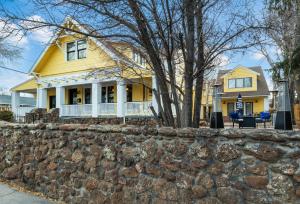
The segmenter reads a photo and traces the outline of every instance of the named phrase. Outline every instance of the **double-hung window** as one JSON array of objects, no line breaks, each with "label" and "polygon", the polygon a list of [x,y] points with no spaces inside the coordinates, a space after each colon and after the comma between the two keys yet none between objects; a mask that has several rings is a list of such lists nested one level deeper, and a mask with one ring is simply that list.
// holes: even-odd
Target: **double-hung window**
[{"label": "double-hung window", "polygon": [[67,43],[67,59],[68,61],[75,60],[76,56],[76,43],[74,42],[69,42],[71,43]]},{"label": "double-hung window", "polygon": [[76,41],[67,43],[66,50],[67,57],[67,61],[71,61],[73,60],[86,58],[87,47],[86,40],[78,40]]},{"label": "double-hung window", "polygon": [[245,77],[247,78],[243,78],[229,79],[228,82],[228,88],[245,88],[252,87],[252,78],[250,77]]}]

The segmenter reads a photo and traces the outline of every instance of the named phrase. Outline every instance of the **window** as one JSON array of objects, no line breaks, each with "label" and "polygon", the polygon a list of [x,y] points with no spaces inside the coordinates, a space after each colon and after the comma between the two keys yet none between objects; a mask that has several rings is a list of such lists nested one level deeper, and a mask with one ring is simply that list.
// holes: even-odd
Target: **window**
[{"label": "window", "polygon": [[86,54],[87,48],[86,40],[78,40],[78,41],[67,43],[67,61],[71,61],[73,60],[86,58]]},{"label": "window", "polygon": [[244,78],[230,79],[228,81],[228,88],[241,88],[252,87],[252,78],[250,77],[246,77],[248,78]]},{"label": "window", "polygon": [[75,46],[75,42],[70,42],[72,43],[67,43],[67,59],[68,61],[75,60],[75,52],[76,54]]},{"label": "window", "polygon": [[86,57],[86,40],[79,40],[81,41],[77,41],[78,58],[79,59],[87,58]]},{"label": "window", "polygon": [[69,104],[77,104],[77,89],[69,89]]},{"label": "window", "polygon": [[245,78],[244,81],[244,87],[252,87],[252,78],[248,77],[249,78]]},{"label": "window", "polygon": [[133,54],[133,60],[139,64],[143,66],[145,66],[146,62],[145,58],[139,53],[135,52]]},{"label": "window", "polygon": [[245,115],[249,116],[253,115],[253,102],[245,102]]},{"label": "window", "polygon": [[228,82],[228,88],[235,88],[235,79],[229,79]]},{"label": "window", "polygon": [[127,87],[127,102],[132,102],[132,84],[128,84]]},{"label": "window", "polygon": [[236,79],[236,88],[243,88],[244,80],[243,78],[239,79]]},{"label": "window", "polygon": [[85,88],[85,104],[91,104],[91,88]]},{"label": "window", "polygon": [[107,100],[108,98],[107,102],[110,103],[114,103],[114,86],[108,86],[107,89]]},{"label": "window", "polygon": [[106,92],[107,94],[106,89],[108,87],[102,87],[101,101],[102,103],[106,103],[107,101]]}]

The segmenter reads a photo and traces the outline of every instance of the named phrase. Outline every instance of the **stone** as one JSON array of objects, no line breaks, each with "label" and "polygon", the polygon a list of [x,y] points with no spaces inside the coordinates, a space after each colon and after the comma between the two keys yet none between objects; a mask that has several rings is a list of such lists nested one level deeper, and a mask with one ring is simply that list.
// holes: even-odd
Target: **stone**
[{"label": "stone", "polygon": [[78,163],[83,160],[84,156],[83,158],[83,155],[80,150],[75,150],[75,152],[73,153],[71,158],[73,162]]},{"label": "stone", "polygon": [[200,185],[196,185],[192,187],[193,196],[196,198],[200,198],[205,197],[207,193],[207,189]]},{"label": "stone", "polygon": [[272,195],[276,195],[276,197],[281,197],[279,198],[283,201],[286,201],[290,199],[291,197],[291,193],[294,189],[293,188],[293,184],[291,180],[288,176],[283,175],[274,173],[272,173],[271,178],[268,185],[267,186],[268,192]]},{"label": "stone", "polygon": [[196,201],[196,204],[222,204],[220,200],[215,197],[207,197]]},{"label": "stone", "polygon": [[300,187],[297,187],[295,193],[296,196],[300,198]]},{"label": "stone", "polygon": [[158,134],[164,136],[177,136],[176,130],[174,128],[170,127],[162,127],[158,129]]},{"label": "stone", "polygon": [[212,174],[213,175],[217,175],[221,174],[224,170],[224,165],[222,163],[216,162],[218,163],[214,163],[208,167],[208,172]]},{"label": "stone", "polygon": [[205,188],[210,189],[214,187],[214,181],[210,175],[209,174],[205,174],[204,172],[204,174],[200,173],[200,175],[199,173],[195,179],[195,183],[199,185],[205,186]]},{"label": "stone", "polygon": [[244,192],[244,196],[245,200],[246,200],[252,203],[261,204],[268,204],[272,203],[271,200],[271,199],[268,195],[266,191],[250,189]]},{"label": "stone", "polygon": [[231,160],[239,158],[241,154],[239,150],[237,150],[237,149],[234,145],[225,143],[217,147],[216,156],[218,160],[223,162],[227,162]]},{"label": "stone", "polygon": [[282,174],[291,176],[294,175],[298,167],[298,165],[297,163],[292,161],[288,159],[285,159],[278,161],[278,163],[274,164],[271,165],[271,169],[275,172],[280,173]]},{"label": "stone", "polygon": [[246,168],[247,172],[258,175],[262,176],[266,176],[268,172],[267,173],[268,169],[268,164],[264,162],[260,162],[260,163],[250,167]]},{"label": "stone", "polygon": [[96,189],[98,186],[98,181],[97,180],[93,178],[88,178],[90,179],[87,179],[85,186],[87,190],[91,191],[92,190]]},{"label": "stone", "polygon": [[18,177],[20,174],[19,170],[20,170],[19,166],[15,165],[14,166],[4,169],[3,173],[2,171],[2,176],[7,179],[10,180],[18,178]]},{"label": "stone", "polygon": [[123,176],[133,178],[138,177],[139,174],[135,167],[123,167],[125,168],[121,168],[119,174]]},{"label": "stone", "polygon": [[244,179],[245,183],[249,186],[256,189],[264,189],[268,183],[268,178],[265,176],[245,176]]},{"label": "stone", "polygon": [[190,146],[189,153],[191,155],[193,155],[197,157],[197,159],[207,159],[210,155],[210,151],[206,144],[200,144],[196,142],[195,142]]},{"label": "stone", "polygon": [[236,204],[240,203],[244,203],[244,198],[243,200],[242,192],[238,190],[234,189],[230,187],[221,187],[217,188],[217,196],[220,201],[226,204],[231,204],[236,203]]},{"label": "stone", "polygon": [[97,164],[97,160],[96,160],[95,156],[87,156],[86,159],[85,168],[87,169],[96,168]]},{"label": "stone", "polygon": [[57,164],[53,162],[50,162],[48,166],[47,165],[47,169],[51,171],[52,170],[56,170],[57,168]]},{"label": "stone", "polygon": [[148,174],[154,175],[154,176],[158,177],[160,176],[162,172],[160,168],[160,167],[157,166],[152,164],[146,164],[145,167],[145,172]]},{"label": "stone", "polygon": [[177,136],[179,137],[190,138],[194,138],[196,135],[197,129],[195,128],[189,128],[191,127],[187,128],[177,129]]},{"label": "stone", "polygon": [[267,144],[257,144],[253,145],[249,145],[245,147],[244,151],[246,154],[250,154],[263,161],[271,162],[275,162],[280,159],[283,153],[283,151],[277,148]]}]

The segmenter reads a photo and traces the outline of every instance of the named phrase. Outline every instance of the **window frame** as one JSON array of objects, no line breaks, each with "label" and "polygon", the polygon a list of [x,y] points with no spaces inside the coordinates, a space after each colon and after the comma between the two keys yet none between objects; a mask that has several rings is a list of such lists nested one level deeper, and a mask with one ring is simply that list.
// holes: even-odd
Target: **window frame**
[{"label": "window frame", "polygon": [[[252,77],[245,77],[243,78],[234,78],[228,79],[228,87],[229,89],[240,88],[251,88],[252,86]],[[242,80],[242,86],[237,86],[237,82],[238,80]],[[248,86],[246,86],[246,79],[250,79],[250,85]],[[230,81],[234,81],[234,87],[231,87],[230,85]]]},{"label": "window frame", "polygon": [[[71,61],[85,59],[87,58],[87,54],[88,46],[87,39],[78,39],[78,40],[67,42],[66,41],[65,50],[65,57],[66,61]],[[73,43],[75,44],[75,51],[68,51],[68,44],[70,44]],[[85,48],[83,48],[79,49],[78,46],[78,42],[82,42],[80,41],[85,41]],[[71,52],[74,52],[75,57],[74,58],[74,59],[69,60],[68,54]],[[79,51],[83,51],[81,50],[85,50],[85,57],[79,58]]]}]

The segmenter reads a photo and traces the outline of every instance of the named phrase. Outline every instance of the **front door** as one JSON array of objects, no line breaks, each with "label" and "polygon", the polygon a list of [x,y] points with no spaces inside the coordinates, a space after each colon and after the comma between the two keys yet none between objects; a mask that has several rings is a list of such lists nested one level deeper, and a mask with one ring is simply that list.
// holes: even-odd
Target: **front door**
[{"label": "front door", "polygon": [[77,89],[69,89],[69,104],[73,105],[71,104],[77,104]]},{"label": "front door", "polygon": [[56,96],[50,96],[49,99],[49,109],[56,108]]}]

